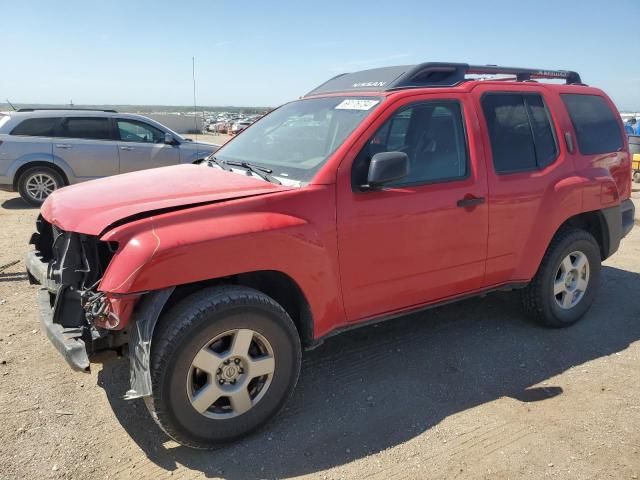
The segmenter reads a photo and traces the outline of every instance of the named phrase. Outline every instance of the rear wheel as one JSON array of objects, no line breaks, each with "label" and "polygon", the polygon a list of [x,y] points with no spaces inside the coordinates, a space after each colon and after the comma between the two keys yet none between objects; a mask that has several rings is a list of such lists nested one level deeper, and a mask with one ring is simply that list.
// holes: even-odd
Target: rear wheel
[{"label": "rear wheel", "polygon": [[544,325],[554,327],[563,327],[571,325],[580,319],[593,303],[599,283],[601,260],[598,244],[592,235],[585,231],[577,229],[566,229],[560,231],[552,241],[533,280],[522,292],[522,301],[525,311],[535,320]]},{"label": "rear wheel", "polygon": [[196,448],[211,448],[246,435],[263,425],[281,409],[292,393],[298,378],[301,361],[301,349],[298,334],[290,317],[275,300],[251,288],[230,286],[205,289],[184,299],[163,317],[153,339],[151,354],[152,395],[147,401],[147,405],[154,418],[166,433],[181,444]]},{"label": "rear wheel", "polygon": [[60,174],[51,168],[43,166],[37,166],[25,170],[20,176],[18,180],[18,189],[21,196],[27,203],[33,206],[40,206],[49,195],[55,190],[64,186],[64,182]]}]

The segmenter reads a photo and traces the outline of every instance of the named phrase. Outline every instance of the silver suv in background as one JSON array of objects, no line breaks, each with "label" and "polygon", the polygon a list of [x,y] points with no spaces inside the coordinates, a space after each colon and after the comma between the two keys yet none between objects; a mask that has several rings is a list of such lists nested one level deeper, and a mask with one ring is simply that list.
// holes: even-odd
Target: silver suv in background
[{"label": "silver suv in background", "polygon": [[40,205],[52,191],[60,187],[84,181],[128,172],[183,163],[198,163],[218,149],[218,145],[189,140],[159,123],[140,115],[120,113],[112,110],[54,110],[22,109],[17,111],[0,114],[0,190],[18,191],[24,200],[34,206]]}]

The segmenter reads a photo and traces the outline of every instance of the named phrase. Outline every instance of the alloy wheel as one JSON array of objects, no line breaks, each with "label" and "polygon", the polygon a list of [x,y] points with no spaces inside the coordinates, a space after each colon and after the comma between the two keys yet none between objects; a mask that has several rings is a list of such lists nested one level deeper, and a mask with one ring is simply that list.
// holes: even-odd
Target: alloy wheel
[{"label": "alloy wheel", "polygon": [[55,179],[50,174],[40,172],[39,173],[35,173],[29,177],[25,183],[25,187],[28,194],[34,200],[41,202],[53,192],[58,187]]},{"label": "alloy wheel", "polygon": [[222,333],[210,341],[197,353],[192,362],[187,377],[187,394],[194,409],[204,416],[213,419],[228,419],[241,415],[249,410],[264,397],[271,383],[275,369],[275,357],[270,343],[260,334],[250,329],[238,329]]},{"label": "alloy wheel", "polygon": [[578,304],[583,297],[588,287],[589,282],[590,268],[587,256],[583,252],[575,251],[566,256],[559,265],[555,278],[553,292],[557,305],[563,309],[569,309]]}]

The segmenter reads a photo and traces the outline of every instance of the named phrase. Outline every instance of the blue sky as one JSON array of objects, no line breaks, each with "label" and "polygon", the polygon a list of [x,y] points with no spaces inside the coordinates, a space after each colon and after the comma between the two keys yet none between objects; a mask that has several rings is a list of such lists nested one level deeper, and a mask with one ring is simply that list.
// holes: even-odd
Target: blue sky
[{"label": "blue sky", "polygon": [[198,103],[204,105],[274,106],[298,97],[336,73],[387,65],[417,63],[424,61],[454,61],[579,70],[585,82],[602,88],[610,94],[620,109],[640,110],[640,0],[623,0],[568,2],[561,0],[515,1],[374,1],[326,0],[321,2],[236,0],[180,1],[141,0],[133,1],[33,1],[3,1],[0,7],[1,68],[0,72],[0,100],[29,103],[66,103],[71,99],[77,104],[152,104],[185,105],[192,104],[191,57],[196,56]]}]

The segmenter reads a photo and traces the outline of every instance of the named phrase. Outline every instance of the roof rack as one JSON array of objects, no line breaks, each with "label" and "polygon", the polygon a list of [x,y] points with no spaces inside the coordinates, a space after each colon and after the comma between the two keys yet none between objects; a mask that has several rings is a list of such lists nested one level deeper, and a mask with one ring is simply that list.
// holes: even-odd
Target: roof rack
[{"label": "roof rack", "polygon": [[101,109],[79,108],[21,108],[16,111],[19,112],[24,112],[47,111],[89,111],[100,112],[113,113],[117,113],[117,111],[113,109]]},{"label": "roof rack", "polygon": [[423,64],[379,68],[357,72],[337,75],[310,92],[306,96],[328,93],[355,91],[389,91],[410,88],[455,86],[467,80],[466,75],[504,75],[515,76],[515,81],[529,81],[539,79],[563,79],[568,84],[582,84],[580,76],[577,72],[572,71],[506,67],[494,65],[471,65],[464,63],[428,62]]},{"label": "roof rack", "polygon": [[526,81],[538,79],[561,79],[565,80],[567,84],[582,84],[580,76],[576,71],[557,70],[535,69],[528,68],[506,67],[494,65],[467,65],[466,74],[480,74],[503,75],[511,75],[516,76],[516,81]]}]

